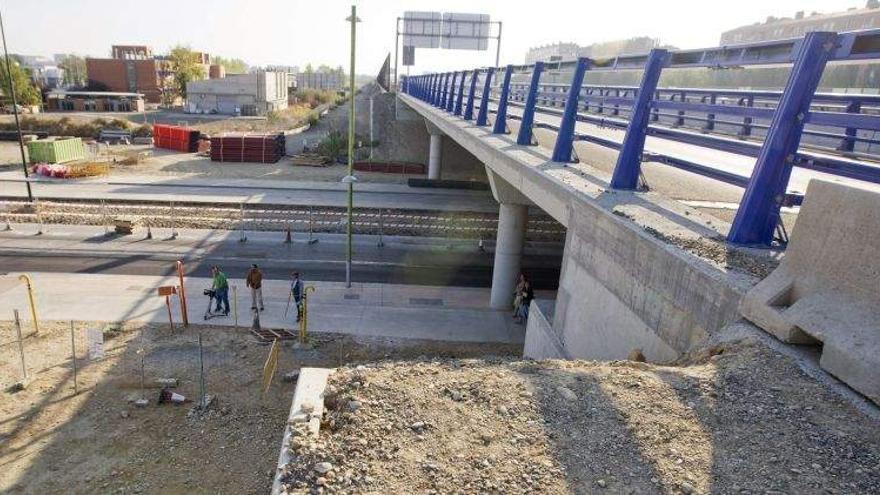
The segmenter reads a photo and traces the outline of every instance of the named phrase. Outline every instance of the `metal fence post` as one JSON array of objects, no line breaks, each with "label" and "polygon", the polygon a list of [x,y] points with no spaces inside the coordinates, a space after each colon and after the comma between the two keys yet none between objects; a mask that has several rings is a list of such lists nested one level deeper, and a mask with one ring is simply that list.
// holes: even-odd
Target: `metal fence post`
[{"label": "metal fence post", "polygon": [[440,96],[440,74],[435,74],[431,77],[433,78],[432,91],[432,95],[430,103],[436,106]]},{"label": "metal fence post", "polygon": [[572,160],[572,144],[575,127],[577,119],[577,112],[579,104],[579,97],[585,73],[589,64],[589,59],[582,57],[578,59],[566,100],[565,106],[552,157],[552,161],[557,162],[568,162]]},{"label": "metal fence post", "polygon": [[73,377],[74,395],[78,394],[77,375],[76,349],[75,344],[75,333],[74,324],[72,320],[70,323],[71,347],[71,357],[72,361]]},{"label": "metal fence post", "polygon": [[233,302],[233,307],[234,325],[237,329],[239,325],[238,310],[238,305],[237,286],[232,284]]},{"label": "metal fence post", "polygon": [[14,316],[14,325],[16,329],[16,333],[17,337],[20,356],[20,360],[22,375],[22,384],[26,386],[28,379],[27,368],[26,368],[24,351],[23,346],[23,339],[21,329],[21,325],[18,310],[13,310]]},{"label": "metal fence post", "polygon": [[476,122],[476,126],[487,126],[488,111],[488,107],[491,90],[491,82],[494,72],[494,68],[492,66],[486,70],[486,75],[484,83],[480,106]]},{"label": "metal fence post", "polygon": [[533,126],[536,102],[537,100],[537,92],[539,88],[540,80],[544,65],[543,62],[537,61],[534,66],[522,116],[521,125],[517,139],[517,144],[522,145],[532,145]]},{"label": "metal fence post", "polygon": [[38,222],[38,231],[36,235],[42,235],[44,232],[44,225],[42,213],[42,208],[41,203],[38,198],[34,198],[34,207],[36,211],[36,214]]},{"label": "metal fence post", "polygon": [[102,223],[104,228],[104,232],[105,236],[109,236],[110,232],[108,226],[109,220],[108,222],[108,217],[106,205],[105,200],[101,198],[101,209]]},{"label": "metal fence post", "polygon": [[[843,139],[837,149],[844,152],[853,152],[855,145],[855,139],[858,129],[852,127],[848,127],[844,130],[847,137]],[[861,110],[861,101],[852,101],[847,106],[845,112],[851,114],[859,114]]]},{"label": "metal fence post", "polygon": [[637,188],[642,156],[650,117],[650,104],[655,93],[662,70],[668,59],[668,51],[663,49],[652,49],[647,59],[639,89],[634,100],[629,124],[619,153],[610,184],[612,188],[618,189],[633,190]]},{"label": "metal fence post", "polygon": [[507,123],[506,123],[509,94],[510,82],[513,70],[513,66],[509,64],[506,68],[502,84],[499,103],[496,113],[496,118],[493,127],[493,134],[507,134]]},{"label": "metal fence post", "polygon": [[[740,132],[738,133],[738,137],[743,138],[747,137],[751,135],[753,118],[748,116],[744,117]],[[742,102],[745,106],[750,108],[754,106],[754,96],[750,95],[745,98]]]},{"label": "metal fence post", "polygon": [[451,79],[449,85],[449,91],[445,107],[445,110],[450,113],[453,111],[454,106],[455,90],[455,86],[456,80],[458,76],[458,72],[451,72]]},{"label": "metal fence post", "polygon": [[768,245],[772,243],[774,231],[778,224],[780,208],[784,197],[810,104],[831,53],[837,46],[838,34],[831,32],[808,32],[802,41],[781,98],[775,112],[759,155],[728,235],[728,242],[743,245]]},{"label": "metal fence post", "polygon": [[456,98],[454,109],[454,115],[461,116],[463,103],[464,89],[465,80],[467,72],[461,71],[461,77],[459,83],[459,87],[458,92]]},{"label": "metal fence post", "polygon": [[[703,130],[708,132],[715,130],[715,125],[716,115],[713,113],[708,113],[706,121]],[[716,94],[712,94],[708,96],[709,104],[714,105],[716,104],[717,100]],[[704,101],[707,97],[702,97]]]},{"label": "metal fence post", "polygon": [[176,227],[176,220],[174,203],[172,200],[170,203],[171,229],[171,233],[170,238],[172,239],[176,239],[178,235]]},{"label": "metal fence post", "polygon": [[476,88],[477,80],[479,76],[479,70],[474,70],[471,77],[470,88],[464,112],[464,116],[463,116],[465,120],[472,120],[473,118],[474,100]]},{"label": "metal fence post", "polygon": [[245,243],[247,239],[245,232],[244,225],[245,220],[244,213],[244,203],[240,203],[240,237],[239,242]]},{"label": "metal fence post", "polygon": [[379,236],[377,244],[378,247],[384,247],[383,235],[384,227],[384,220],[383,211],[381,208],[379,211],[379,218],[378,222],[379,232]]}]

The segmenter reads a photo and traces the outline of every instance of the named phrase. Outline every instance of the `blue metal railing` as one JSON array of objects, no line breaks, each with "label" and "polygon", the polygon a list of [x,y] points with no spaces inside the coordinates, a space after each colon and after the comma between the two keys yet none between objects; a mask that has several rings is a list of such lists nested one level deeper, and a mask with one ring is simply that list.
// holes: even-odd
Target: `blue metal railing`
[{"label": "blue metal railing", "polygon": [[[506,66],[502,82],[492,84],[495,67],[460,72],[460,85],[440,85],[450,74],[432,74],[403,78],[402,91],[458,115],[465,96],[464,118],[471,121],[476,104],[479,108],[476,125],[487,125],[490,101],[497,105],[494,133],[506,132],[507,118],[523,121],[516,139],[518,145],[531,145],[533,128],[553,129],[557,134],[552,160],[571,161],[574,140],[587,141],[620,150],[610,184],[615,189],[636,190],[643,161],[654,161],[746,188],[727,239],[731,243],[743,245],[770,245],[780,228],[780,207],[799,203],[801,196],[786,193],[793,166],[880,184],[880,167],[864,161],[880,157],[871,147],[880,143],[875,133],[880,129],[880,95],[816,93],[820,78],[828,62],[880,59],[880,29],[846,33],[812,32],[802,38],[697,50],[653,50],[649,53],[602,60],[581,59],[562,63]],[[792,67],[783,91],[757,91],[656,87],[664,68],[732,68],[752,65]],[[646,152],[644,146],[647,135],[758,158],[749,178],[673,156]],[[642,70],[640,86],[583,86],[583,79],[586,72],[617,70]],[[627,130],[621,142],[596,134],[577,132],[577,121]],[[545,66],[572,72],[572,84],[541,84],[540,77]],[[536,119],[535,115],[558,117],[558,124]],[[508,112],[511,107],[522,109],[521,116]],[[459,103],[450,110],[452,97]],[[482,91],[478,91],[478,80],[482,80]]]}]

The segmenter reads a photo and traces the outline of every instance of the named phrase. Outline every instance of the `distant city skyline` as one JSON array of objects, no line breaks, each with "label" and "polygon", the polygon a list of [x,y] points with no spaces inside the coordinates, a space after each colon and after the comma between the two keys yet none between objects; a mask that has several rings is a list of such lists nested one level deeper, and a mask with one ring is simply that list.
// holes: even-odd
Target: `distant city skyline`
[{"label": "distant city skyline", "polygon": [[[296,0],[229,0],[174,2],[166,0],[153,0],[148,8],[132,0],[82,0],[74,1],[44,0],[37,2],[5,2],[2,6],[10,53],[47,56],[62,53],[107,57],[113,44],[144,44],[163,54],[178,43],[218,56],[244,59],[249,65],[326,65],[348,67],[349,31],[345,19],[349,14],[351,1],[327,0],[319,4]],[[358,74],[377,73],[387,53],[394,55],[394,20],[408,10],[483,13],[503,22],[501,63],[522,63],[529,47],[564,41],[585,44],[643,36],[659,39],[661,43],[686,48],[715,46],[723,31],[775,17],[793,16],[796,11],[834,12],[864,6],[864,0],[740,0],[733,8],[721,7],[722,3],[670,0],[663,2],[620,2],[585,6],[583,1],[545,0],[532,9],[523,3],[464,0],[429,1],[420,0],[363,0],[355,2],[362,22],[358,24]],[[414,73],[431,70],[447,70],[494,63],[494,40],[486,52],[417,49]]]}]

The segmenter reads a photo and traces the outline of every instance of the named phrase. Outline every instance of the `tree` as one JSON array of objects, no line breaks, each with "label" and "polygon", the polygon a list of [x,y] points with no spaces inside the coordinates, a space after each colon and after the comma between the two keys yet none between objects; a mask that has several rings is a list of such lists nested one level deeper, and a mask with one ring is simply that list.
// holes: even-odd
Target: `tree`
[{"label": "tree", "polygon": [[205,69],[197,52],[194,52],[189,46],[176,45],[170,52],[168,58],[170,62],[173,74],[174,84],[173,91],[176,96],[180,96],[186,99],[186,86],[188,82],[206,78]]},{"label": "tree", "polygon": [[29,74],[17,63],[10,61],[9,66],[10,72],[7,71],[7,64],[2,62],[0,70],[0,88],[10,104],[12,100],[11,96],[10,75],[15,87],[17,102],[22,105],[39,105],[42,101],[41,92],[33,83]]},{"label": "tree", "polygon": [[247,73],[249,67],[248,64],[241,59],[235,58],[227,58],[216,56],[213,59],[213,64],[222,65],[227,73],[236,74],[242,74]]},{"label": "tree", "polygon": [[63,83],[70,86],[81,86],[85,85],[88,78],[85,58],[72,54],[67,54],[63,56],[57,66],[64,70]]},{"label": "tree", "polygon": [[315,72],[311,63],[308,63],[305,68],[304,72],[307,74],[311,74]]}]

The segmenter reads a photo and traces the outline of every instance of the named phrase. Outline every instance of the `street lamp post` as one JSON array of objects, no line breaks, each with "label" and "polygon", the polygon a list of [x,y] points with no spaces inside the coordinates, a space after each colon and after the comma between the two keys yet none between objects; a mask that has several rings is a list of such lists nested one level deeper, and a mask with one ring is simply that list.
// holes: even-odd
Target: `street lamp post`
[{"label": "street lamp post", "polygon": [[0,35],[2,38],[7,75],[9,80],[10,90],[13,106],[13,112],[17,129],[23,170],[24,174],[27,191],[28,201],[33,203],[33,196],[30,183],[28,179],[29,177],[24,149],[23,137],[19,119],[17,100],[15,85],[11,71],[11,64],[9,58],[2,17],[2,13],[0,13]]},{"label": "street lamp post", "polygon": [[352,278],[352,258],[353,210],[353,186],[356,179],[353,172],[355,128],[355,58],[356,36],[356,24],[359,20],[356,14],[356,5],[351,5],[351,16],[345,20],[350,21],[350,34],[351,38],[350,57],[349,94],[350,99],[348,141],[348,174],[343,180],[347,185],[347,247],[346,270],[346,287],[350,289]]}]

